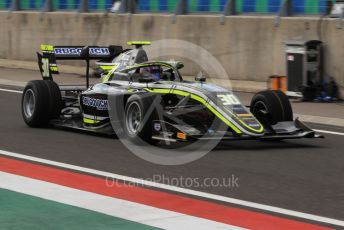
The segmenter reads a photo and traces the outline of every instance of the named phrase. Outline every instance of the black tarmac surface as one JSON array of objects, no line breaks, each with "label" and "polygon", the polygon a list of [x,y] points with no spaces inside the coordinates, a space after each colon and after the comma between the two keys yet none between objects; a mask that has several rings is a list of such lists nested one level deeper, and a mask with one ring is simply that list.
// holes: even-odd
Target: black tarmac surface
[{"label": "black tarmac surface", "polygon": [[[56,161],[114,173],[139,178],[150,179],[164,176],[166,178],[198,178],[203,179],[207,177],[223,179],[221,178],[238,177],[237,184],[240,186],[228,187],[221,186],[205,187],[190,187],[192,189],[225,196],[322,216],[344,220],[344,136],[328,134],[324,134],[325,139],[314,139],[292,140],[276,142],[243,141],[222,143],[215,149],[202,158],[191,163],[179,166],[164,166],[153,164],[139,158],[129,151],[118,139],[93,135],[86,133],[74,132],[49,128],[39,129],[33,129],[26,126],[22,119],[20,109],[21,94],[0,91],[0,105],[1,111],[0,118],[0,149]],[[344,132],[342,128],[314,125],[310,126],[314,128],[331,131]],[[0,88],[10,88],[1,85]]]}]

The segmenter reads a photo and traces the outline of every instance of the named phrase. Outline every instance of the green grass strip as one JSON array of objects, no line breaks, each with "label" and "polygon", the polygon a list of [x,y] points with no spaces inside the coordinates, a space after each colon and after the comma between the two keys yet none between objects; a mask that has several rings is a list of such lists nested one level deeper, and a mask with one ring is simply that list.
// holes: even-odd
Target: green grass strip
[{"label": "green grass strip", "polygon": [[156,229],[152,227],[134,222],[119,218],[76,207],[23,194],[7,190],[0,189],[0,202],[1,206],[0,211],[0,217],[1,229],[22,230],[72,230],[111,230],[118,229],[129,230]]}]

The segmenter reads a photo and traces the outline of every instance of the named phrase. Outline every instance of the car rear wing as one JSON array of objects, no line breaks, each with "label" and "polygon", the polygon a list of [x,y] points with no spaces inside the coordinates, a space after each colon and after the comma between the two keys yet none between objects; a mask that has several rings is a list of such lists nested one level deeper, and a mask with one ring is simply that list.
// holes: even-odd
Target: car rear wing
[{"label": "car rear wing", "polygon": [[41,73],[44,80],[53,80],[52,75],[55,74],[59,74],[58,68],[56,60],[86,60],[86,86],[89,87],[89,61],[91,60],[110,59],[115,57],[120,54],[123,50],[122,46],[117,46],[113,45],[109,46],[59,46],[45,45],[41,45],[41,49],[42,53],[37,52],[38,62],[39,68]]},{"label": "car rear wing", "polygon": [[151,42],[149,41],[128,41],[127,44],[130,45],[134,45],[136,49],[137,48],[140,48],[145,45],[151,45]]}]

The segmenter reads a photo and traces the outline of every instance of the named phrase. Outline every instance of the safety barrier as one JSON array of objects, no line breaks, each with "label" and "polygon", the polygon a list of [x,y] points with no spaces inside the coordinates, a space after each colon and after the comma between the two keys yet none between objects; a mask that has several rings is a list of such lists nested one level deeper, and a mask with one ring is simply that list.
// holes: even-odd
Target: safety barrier
[{"label": "safety barrier", "polygon": [[[290,14],[302,14],[306,15],[319,14],[325,14],[336,0],[121,0],[122,4],[129,5],[135,8],[132,12],[155,12],[172,13],[180,11],[184,13],[221,13],[225,11],[227,5],[232,4],[236,8],[232,10],[237,14],[274,14],[278,13],[283,5],[287,4],[290,9]],[[80,9],[80,5],[86,3],[86,11],[102,11],[109,10],[112,6],[114,0],[32,0],[0,0],[0,9],[5,10],[42,10],[47,2],[52,5],[52,10],[63,10],[63,11]],[[126,11],[131,7],[125,7]]]}]

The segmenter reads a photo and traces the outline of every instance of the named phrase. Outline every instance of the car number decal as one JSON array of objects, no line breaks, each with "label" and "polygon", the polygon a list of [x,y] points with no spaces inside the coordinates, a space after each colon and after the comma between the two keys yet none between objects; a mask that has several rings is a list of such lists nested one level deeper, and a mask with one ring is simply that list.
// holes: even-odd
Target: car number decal
[{"label": "car number decal", "polygon": [[217,97],[221,100],[222,104],[222,105],[226,106],[227,105],[236,105],[241,103],[239,101],[234,95],[230,94],[218,94]]}]

